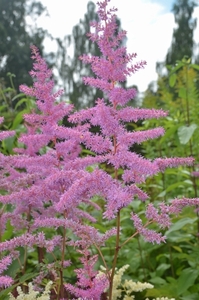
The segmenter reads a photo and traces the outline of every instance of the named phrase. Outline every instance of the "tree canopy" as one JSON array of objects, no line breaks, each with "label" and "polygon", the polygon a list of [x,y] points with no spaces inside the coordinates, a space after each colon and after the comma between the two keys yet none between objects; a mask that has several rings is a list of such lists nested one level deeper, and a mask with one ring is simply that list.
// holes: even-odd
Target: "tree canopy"
[{"label": "tree canopy", "polygon": [[193,36],[194,34],[194,30],[197,24],[197,20],[192,17],[194,9],[197,5],[195,1],[189,0],[176,0],[173,6],[172,10],[174,14],[175,22],[177,26],[173,32],[172,42],[167,54],[166,59],[166,64],[170,65],[174,65],[177,60],[181,60],[185,56],[190,58],[193,56],[194,44],[194,40]]},{"label": "tree canopy", "polygon": [[31,17],[34,23],[38,17],[46,10],[40,2],[35,2],[31,0],[0,0],[0,37],[1,35],[0,44],[0,78],[3,78],[4,82],[9,84],[9,79],[7,76],[8,72],[12,73],[16,75],[14,82],[16,89],[21,84],[25,83],[29,85],[31,84],[31,80],[28,72],[31,68],[32,64],[29,58],[30,56],[30,45],[34,44],[38,46],[42,53],[43,47],[43,40],[47,32],[40,28],[37,28],[36,25],[28,26],[26,18],[27,16]]}]

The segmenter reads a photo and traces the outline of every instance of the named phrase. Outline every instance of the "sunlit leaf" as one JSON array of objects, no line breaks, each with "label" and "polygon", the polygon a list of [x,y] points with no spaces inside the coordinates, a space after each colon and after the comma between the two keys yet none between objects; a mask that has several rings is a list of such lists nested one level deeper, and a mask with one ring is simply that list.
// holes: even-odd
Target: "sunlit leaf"
[{"label": "sunlit leaf", "polygon": [[181,144],[187,144],[191,138],[193,134],[197,127],[197,125],[195,124],[193,124],[189,126],[183,126],[179,127],[178,132],[178,136]]}]

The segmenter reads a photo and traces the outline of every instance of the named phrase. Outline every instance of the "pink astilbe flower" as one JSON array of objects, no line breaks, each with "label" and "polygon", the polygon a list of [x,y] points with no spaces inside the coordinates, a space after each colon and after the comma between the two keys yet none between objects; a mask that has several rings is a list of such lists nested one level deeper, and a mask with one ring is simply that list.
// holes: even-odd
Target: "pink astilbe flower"
[{"label": "pink astilbe flower", "polygon": [[180,165],[186,165],[190,166],[193,165],[194,161],[194,158],[190,157],[184,158],[180,158],[177,157],[173,158],[159,158],[154,160],[154,161],[158,166],[160,171],[164,171],[167,167],[176,167]]},{"label": "pink astilbe flower", "polygon": [[[42,147],[47,146],[50,142],[55,144],[56,148],[56,139],[62,139],[63,135],[65,139],[70,138],[70,147],[75,142],[74,135],[74,131],[71,132],[70,128],[67,129],[61,126],[58,126],[58,122],[66,116],[71,113],[73,109],[73,105],[68,105],[63,102],[56,102],[56,98],[62,94],[61,90],[56,93],[53,93],[54,82],[51,78],[52,74],[52,71],[48,69],[47,65],[45,61],[40,55],[38,49],[34,46],[31,47],[32,53],[32,59],[35,61],[33,65],[33,69],[30,74],[35,80],[32,88],[22,85],[20,86],[20,90],[26,94],[36,98],[36,103],[39,110],[40,114],[32,112],[31,114],[25,114],[24,119],[26,123],[27,133],[22,135],[19,139],[26,147],[23,151],[23,153],[33,156],[37,155],[37,153]],[[14,149],[18,152],[22,153],[22,149]],[[63,132],[61,137],[59,131],[61,128]],[[76,141],[76,145],[78,144]]]},{"label": "pink astilbe flower", "polygon": [[[1,131],[0,134],[0,141],[1,141],[7,138],[15,135],[15,131]],[[4,117],[0,117],[0,124],[2,124],[4,120]]]},{"label": "pink astilbe flower", "polygon": [[[10,286],[14,283],[14,281],[10,276],[4,275],[6,276],[0,275],[0,288],[6,288]],[[4,273],[2,272],[6,270],[7,270],[8,266],[12,263],[12,259],[11,256],[5,256],[2,260],[1,258],[0,265],[0,274]]]},{"label": "pink astilbe flower", "polygon": [[80,268],[76,270],[75,271],[77,275],[78,280],[76,286],[74,286],[70,284],[65,284],[65,288],[68,290],[77,297],[79,297],[83,299],[87,299],[100,300],[101,296],[104,291],[108,286],[109,283],[107,278],[105,274],[98,276],[97,272],[94,270],[94,266],[98,259],[97,255],[91,256],[90,252],[89,251],[85,249],[84,251],[79,251],[83,256],[81,257],[81,261],[83,265],[83,268]]},{"label": "pink astilbe flower", "polygon": [[182,210],[184,207],[191,206],[198,207],[199,205],[199,199],[197,198],[193,198],[191,199],[187,198],[184,198],[180,199],[175,199],[173,200],[171,205],[170,208],[170,212],[174,214],[179,214]]},{"label": "pink astilbe flower", "polygon": [[171,222],[170,218],[168,214],[170,209],[169,206],[167,206],[163,203],[160,204],[160,214],[157,208],[156,209],[152,203],[151,203],[147,206],[145,214],[147,219],[157,223],[160,227],[161,228],[169,228],[171,224]]},{"label": "pink astilbe flower", "polygon": [[192,176],[199,177],[199,171],[193,171],[192,174]]},{"label": "pink astilbe flower", "polygon": [[0,265],[0,273],[1,273],[7,269],[8,265],[10,265],[12,261],[12,258],[9,256],[5,256],[2,260],[1,258]]},{"label": "pink astilbe flower", "polygon": [[6,250],[12,251],[14,249],[19,247],[28,246],[32,248],[34,246],[45,247],[47,241],[43,232],[41,232],[39,233],[34,235],[32,234],[24,234],[20,236],[14,238],[8,241],[1,242],[0,247],[0,252],[2,252]]},{"label": "pink astilbe flower", "polygon": [[199,165],[194,166],[196,167],[195,172],[194,170],[191,174],[191,176],[195,177],[199,177],[199,169],[198,171]]},{"label": "pink astilbe flower", "polygon": [[152,230],[149,229],[144,226],[141,219],[136,214],[132,213],[131,214],[131,220],[133,220],[134,226],[137,232],[138,233],[144,237],[144,238],[147,242],[160,244],[161,242],[165,242],[166,237],[161,234],[162,233],[157,233],[156,231]]},{"label": "pink astilbe flower", "polygon": [[[102,162],[109,168],[112,168],[112,176],[108,175],[106,171],[97,168],[89,173],[86,169],[80,178],[78,175],[69,188],[64,192],[56,206],[57,211],[63,210],[68,210],[73,205],[79,206],[86,199],[91,200],[93,196],[97,195],[105,201],[105,210],[102,216],[107,219],[111,219],[115,218],[122,208],[127,206],[136,198],[141,200],[145,200],[149,197],[135,184],[143,183],[149,176],[153,176],[159,172],[163,172],[168,167],[175,167],[181,165],[193,165],[193,158],[158,158],[152,161],[132,152],[130,148],[134,144],[138,144],[149,139],[158,138],[164,134],[164,128],[156,128],[144,131],[128,132],[125,123],[140,120],[165,117],[168,113],[161,110],[133,108],[127,105],[130,100],[135,97],[135,90],[131,89],[127,90],[121,87],[120,83],[126,80],[127,75],[131,75],[136,71],[143,68],[146,63],[142,61],[138,63],[133,61],[136,59],[136,54],[128,54],[122,42],[126,35],[126,31],[118,32],[116,23],[115,8],[111,9],[107,8],[110,1],[102,1],[98,3],[98,14],[101,21],[92,23],[93,27],[93,31],[89,35],[90,39],[97,44],[101,52],[101,57],[92,56],[84,54],[79,58],[84,62],[90,64],[95,77],[91,78],[84,78],[85,83],[100,89],[105,93],[108,100],[96,98],[96,105],[92,108],[85,109],[74,113],[69,116],[69,121],[79,126],[80,128],[86,124],[92,128],[97,126],[101,130],[96,133],[90,130],[81,134],[81,143],[88,149],[92,151],[96,154],[95,159]],[[152,219],[158,223],[160,227],[169,226],[170,224],[168,213],[158,215]],[[147,238],[155,243],[155,235],[158,243],[162,240],[159,235],[154,233],[153,237]],[[141,231],[147,236],[151,236],[151,232],[145,228]],[[119,169],[123,170],[121,178],[118,177],[117,173]],[[149,213],[152,207],[148,206],[147,217],[149,217]],[[161,216],[164,217],[161,223]]]},{"label": "pink astilbe flower", "polygon": [[14,283],[14,281],[10,276],[4,275],[6,276],[0,276],[0,288],[6,288],[10,286]]},{"label": "pink astilbe flower", "polygon": [[[5,253],[10,253],[11,255],[22,247],[33,249],[37,247],[43,249],[48,253],[53,253],[57,249],[61,250],[66,247],[66,241],[63,236],[57,233],[56,223],[51,223],[54,233],[51,239],[47,239],[41,228],[43,224],[38,225],[37,220],[44,219],[45,217],[65,220],[64,211],[57,212],[54,205],[59,201],[61,196],[70,186],[76,178],[77,173],[92,163],[97,163],[94,159],[83,162],[82,167],[79,163],[77,159],[81,151],[81,136],[88,131],[86,125],[74,128],[67,128],[59,124],[63,118],[68,116],[73,111],[73,106],[62,102],[57,102],[56,98],[60,96],[61,91],[54,93],[53,88],[54,84],[51,78],[52,72],[48,68],[44,60],[40,55],[36,47],[32,45],[32,51],[34,63],[33,71],[30,73],[34,80],[33,87],[29,88],[25,86],[20,87],[21,91],[32,97],[36,97],[36,110],[29,114],[24,115],[26,130],[19,138],[19,142],[24,145],[20,148],[13,149],[19,154],[7,157],[2,154],[0,156],[0,162],[1,166],[0,170],[1,190],[3,192],[0,196],[1,209],[0,220],[0,235],[2,236],[7,228],[8,221],[13,228],[14,237],[6,241],[0,242],[0,251],[2,256]],[[76,222],[86,218],[92,222],[96,221],[92,216],[76,207],[72,206],[67,212],[69,219],[74,217]],[[13,281],[7,277],[2,278],[2,286],[9,286]],[[13,135],[14,131],[0,135],[3,138]],[[65,257],[62,257],[62,267],[66,268]],[[62,228],[72,229],[61,224]],[[20,258],[15,255],[12,260]],[[8,205],[9,207],[8,213],[6,211]],[[1,123],[4,118],[0,118]],[[97,161],[101,161],[98,157]]]}]

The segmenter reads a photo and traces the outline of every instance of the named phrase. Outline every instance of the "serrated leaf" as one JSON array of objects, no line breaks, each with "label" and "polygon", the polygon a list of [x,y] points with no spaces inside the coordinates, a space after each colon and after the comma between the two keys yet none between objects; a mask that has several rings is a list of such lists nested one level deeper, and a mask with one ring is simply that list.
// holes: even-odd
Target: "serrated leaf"
[{"label": "serrated leaf", "polygon": [[188,143],[197,127],[197,125],[196,124],[192,124],[189,126],[182,126],[178,128],[178,135],[180,142],[180,143],[184,145]]}]

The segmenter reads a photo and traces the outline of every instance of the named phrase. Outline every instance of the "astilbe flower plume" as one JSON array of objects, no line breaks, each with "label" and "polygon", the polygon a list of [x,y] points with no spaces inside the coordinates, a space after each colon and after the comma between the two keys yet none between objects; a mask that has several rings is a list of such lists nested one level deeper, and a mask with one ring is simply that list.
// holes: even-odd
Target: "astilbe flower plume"
[{"label": "astilbe flower plume", "polygon": [[[112,272],[110,276],[108,275],[110,286],[109,297],[111,300],[113,276],[118,253],[120,246],[119,236],[120,234],[120,214],[123,208],[130,204],[136,198],[144,201],[149,197],[140,188],[137,184],[145,182],[146,178],[163,171],[168,167],[176,167],[180,165],[193,165],[194,158],[158,158],[152,161],[145,158],[131,151],[131,146],[136,143],[140,143],[149,139],[158,138],[164,134],[164,130],[162,127],[144,131],[128,132],[125,124],[128,122],[154,118],[159,118],[167,116],[167,112],[160,110],[135,108],[127,105],[129,101],[135,98],[136,93],[135,89],[125,89],[120,85],[130,75],[141,69],[146,65],[146,61],[134,62],[136,54],[128,54],[126,48],[121,44],[126,35],[125,31],[118,32],[115,12],[118,10],[114,8],[108,9],[109,0],[98,2],[98,10],[99,22],[92,22],[93,29],[92,33],[88,34],[90,39],[97,44],[101,52],[101,57],[92,56],[84,54],[79,58],[84,62],[91,65],[91,68],[95,75],[94,77],[84,77],[84,83],[103,91],[105,97],[101,99],[97,99],[93,108],[84,109],[69,116],[69,121],[79,126],[85,124],[90,125],[90,130],[82,134],[81,139],[84,146],[96,154],[95,158],[98,159],[98,166],[91,172],[85,170],[83,177],[77,179],[62,196],[56,206],[57,210],[68,209],[74,202],[79,204],[86,199],[89,201],[96,195],[100,196],[104,201],[105,205],[103,215],[104,219],[112,219],[116,218],[117,234],[114,259],[113,260]],[[146,213],[147,223],[143,224],[140,218],[132,211],[131,218],[134,224],[135,232],[127,241],[137,234],[141,234],[147,242],[157,243],[164,242],[165,238],[162,233],[146,228],[150,223],[155,223],[161,228],[169,227],[171,223],[169,215],[181,210],[177,199],[172,205],[160,204],[160,212],[152,205],[148,206]],[[112,174],[99,167],[100,159],[107,168],[112,168]],[[78,297],[80,294],[80,290],[78,286],[76,291],[73,287],[73,291]],[[123,169],[122,175],[120,178],[117,171]],[[101,128],[96,132],[93,128]],[[81,295],[83,298],[84,290]],[[195,202],[199,202],[198,198]]]},{"label": "astilbe flower plume", "polygon": [[[14,149],[17,155],[7,156],[1,155],[1,165],[0,174],[2,195],[0,195],[1,210],[0,219],[0,237],[4,235],[9,221],[16,236],[0,243],[0,254],[10,253],[12,260],[19,259],[19,248],[33,248],[44,249],[53,255],[55,248],[60,249],[61,261],[59,265],[63,268],[67,267],[65,263],[65,253],[66,245],[78,245],[85,248],[85,237],[92,240],[86,245],[91,245],[94,239],[99,247],[111,236],[115,234],[115,229],[109,230],[103,234],[99,233],[96,229],[88,225],[82,225],[82,220],[86,219],[93,223],[97,220],[79,207],[80,201],[71,201],[70,207],[57,211],[57,206],[73,184],[79,182],[88,175],[85,169],[90,165],[103,162],[103,157],[88,157],[83,160],[79,156],[81,150],[82,136],[86,136],[88,140],[92,138],[87,125],[76,126],[75,128],[65,127],[58,123],[72,112],[74,106],[55,100],[62,92],[53,93],[53,82],[51,78],[52,73],[47,67],[46,63],[41,57],[37,48],[32,46],[32,58],[34,62],[33,69],[30,73],[34,80],[33,87],[20,86],[21,91],[27,95],[36,98],[36,110],[24,115],[26,130],[18,139],[23,146]],[[74,231],[80,242],[66,239],[66,233],[68,229]],[[93,141],[93,147],[97,148],[98,144],[104,142],[104,149],[109,146],[109,142],[105,143],[100,135]],[[54,236],[50,239],[46,238],[43,228],[50,227],[54,229]],[[3,286],[11,285],[14,280],[6,276],[1,276]],[[81,201],[99,210],[100,206],[85,198]],[[14,131],[6,133],[2,132],[0,136],[3,139],[12,136]],[[52,268],[48,270],[56,278],[57,271]],[[59,228],[63,229],[63,235],[57,234]],[[43,270],[38,277],[43,278]],[[41,262],[44,251],[38,261]],[[81,190],[79,184],[79,194]],[[62,287],[62,297],[64,296]],[[9,206],[9,210],[5,209]]]},{"label": "astilbe flower plume", "polygon": [[101,296],[104,291],[108,286],[109,285],[107,277],[105,274],[101,274],[101,276],[97,276],[98,272],[94,271],[94,266],[98,259],[97,255],[93,256],[91,256],[89,250],[84,250],[86,251],[80,252],[82,256],[81,260],[83,267],[76,270],[75,271],[77,275],[78,280],[77,283],[77,287],[74,286],[70,284],[65,284],[65,286],[71,293],[76,295],[77,297],[81,297],[81,299],[87,299],[100,300]]},{"label": "astilbe flower plume", "polygon": [[[29,88],[25,86],[20,87],[21,91],[28,95],[36,98],[37,109],[29,114],[24,115],[24,119],[26,128],[26,132],[20,136],[19,141],[24,146],[13,150],[19,155],[7,156],[1,155],[1,166],[0,171],[1,189],[3,193],[0,197],[1,208],[0,221],[0,236],[2,237],[6,230],[9,221],[17,236],[6,241],[1,241],[0,246],[0,254],[9,253],[13,260],[18,258],[19,253],[14,250],[23,247],[32,248],[36,246],[40,248],[46,248],[47,252],[52,253],[56,247],[65,248],[65,241],[62,236],[56,235],[49,240],[45,236],[38,221],[41,220],[46,221],[41,225],[46,228],[45,223],[51,220],[51,227],[57,229],[57,219],[67,217],[62,210],[59,215],[55,209],[55,205],[60,199],[63,192],[69,187],[80,167],[77,158],[81,150],[80,143],[81,135],[85,130],[83,127],[79,129],[77,128],[73,130],[60,125],[59,122],[73,110],[73,106],[55,100],[62,92],[53,93],[53,81],[51,77],[52,72],[47,67],[46,63],[41,57],[37,48],[32,46],[32,58],[34,61],[33,71],[29,72],[34,79],[33,87]],[[67,213],[69,218],[74,215],[74,226],[81,219],[90,215],[81,213],[74,206]],[[8,286],[14,281],[7,276],[1,277],[2,286]],[[0,132],[0,140],[13,135],[14,131]],[[91,161],[83,163],[85,167],[92,162]],[[62,223],[60,226],[66,227],[69,224]],[[11,207],[7,212],[7,206]],[[22,235],[23,230],[27,231]],[[4,118],[0,118],[1,123]],[[64,266],[64,258],[62,262]]]},{"label": "astilbe flower plume", "polygon": [[[4,194],[0,196],[3,212],[0,216],[1,237],[9,220],[13,230],[19,233],[16,237],[0,242],[0,253],[8,252],[13,259],[19,258],[18,250],[22,247],[27,248],[32,248],[36,246],[40,249],[44,248],[54,257],[55,248],[60,250],[60,261],[57,270],[53,270],[50,274],[54,278],[60,277],[61,285],[59,299],[64,299],[63,282],[63,269],[71,263],[67,258],[66,248],[71,246],[80,249],[82,268],[75,271],[78,279],[76,286],[65,283],[65,288],[76,297],[99,299],[104,290],[109,286],[109,299],[111,300],[114,273],[119,249],[123,245],[137,234],[141,234],[149,242],[158,243],[165,241],[165,237],[160,233],[146,227],[155,222],[161,229],[171,226],[169,215],[178,213],[187,205],[199,205],[199,199],[176,199],[169,206],[162,202],[157,209],[150,203],[146,210],[146,225],[133,211],[129,217],[132,221],[132,235],[121,245],[120,238],[121,231],[120,216],[123,208],[127,206],[135,199],[146,200],[149,196],[138,186],[149,177],[163,171],[168,167],[175,167],[179,165],[190,165],[194,162],[192,158],[158,158],[154,160],[147,159],[138,154],[131,151],[131,146],[147,140],[160,137],[164,134],[164,129],[160,127],[144,131],[128,132],[126,123],[141,120],[164,117],[168,114],[162,110],[134,108],[127,104],[136,97],[136,90],[132,88],[126,89],[121,86],[128,76],[143,68],[147,63],[143,61],[135,62],[136,54],[128,54],[122,42],[126,36],[126,31],[118,32],[115,13],[116,9],[108,9],[109,0],[98,2],[98,10],[99,22],[93,23],[94,31],[88,36],[92,41],[96,42],[101,52],[101,57],[83,55],[79,58],[84,62],[90,64],[96,77],[90,78],[84,78],[84,83],[100,89],[104,92],[104,98],[96,100],[95,106],[78,112],[73,112],[73,106],[56,100],[62,92],[53,93],[54,82],[51,78],[52,72],[48,68],[35,45],[31,47],[34,62],[33,69],[30,74],[34,79],[33,87],[20,86],[20,90],[29,96],[36,98],[36,110],[24,115],[26,132],[20,136],[19,141],[23,146],[15,149],[16,155],[7,158],[2,155],[0,174]],[[106,275],[100,278],[94,268],[98,256],[90,254],[89,247],[95,246],[102,256],[101,249],[109,238],[116,235],[115,250],[112,266],[107,266],[106,261],[102,258],[106,268]],[[103,218],[108,222],[115,219],[116,227],[101,233],[95,227],[96,215],[92,214],[93,210],[102,211]],[[68,121],[72,123],[73,127],[65,127],[59,124],[64,117],[68,117]],[[44,228],[50,228],[54,231],[51,239],[46,237]],[[85,156],[81,154],[82,147],[86,148],[90,154]],[[34,282],[40,280],[45,276],[42,271]],[[2,134],[3,139],[13,134]],[[51,267],[56,269],[56,264],[52,263]],[[100,199],[100,204],[93,199]],[[8,205],[10,210],[5,212]]]},{"label": "astilbe flower plume", "polygon": [[14,281],[11,277],[6,275],[4,276],[2,275],[1,277],[1,272],[2,274],[4,270],[5,271],[12,262],[12,260],[11,256],[5,256],[2,260],[1,258],[0,265],[0,288],[4,288],[8,287],[14,283]]},{"label": "astilbe flower plume", "polygon": [[[117,214],[122,208],[126,206],[137,196],[143,200],[147,200],[147,195],[135,184],[143,182],[148,176],[152,176],[160,172],[164,171],[166,167],[175,167],[179,165],[192,164],[193,158],[158,158],[153,161],[143,158],[142,156],[132,152],[129,148],[135,143],[139,143],[152,138],[157,138],[165,133],[163,128],[156,128],[144,131],[128,132],[125,125],[126,122],[135,121],[146,119],[165,117],[168,113],[161,110],[155,110],[134,108],[127,105],[130,100],[135,97],[136,93],[134,89],[125,89],[120,86],[120,83],[126,80],[127,75],[131,75],[137,70],[143,68],[146,62],[133,62],[137,54],[127,54],[126,47],[121,46],[122,42],[126,35],[126,31],[117,32],[115,9],[108,9],[108,3],[111,1],[102,1],[98,3],[98,13],[100,21],[92,24],[94,28],[94,32],[89,34],[90,39],[98,45],[101,51],[101,57],[90,56],[85,54],[80,57],[85,63],[89,63],[96,77],[91,78],[83,78],[85,83],[100,89],[105,93],[108,100],[103,99],[97,99],[94,107],[82,110],[74,113],[69,116],[69,121],[79,126],[85,123],[90,124],[90,128],[100,127],[100,133],[93,133],[92,130],[82,134],[81,139],[82,144],[88,149],[96,153],[96,157],[108,166],[112,166],[115,176],[113,177],[103,170],[97,168],[92,172],[85,171],[84,176],[72,184],[70,188],[60,199],[57,205],[57,210],[65,209],[75,201],[80,202],[86,198],[90,199],[96,194],[101,196],[105,202],[105,208],[104,217],[108,219],[115,218]],[[117,172],[121,167],[123,170],[122,181],[117,177]]]}]

